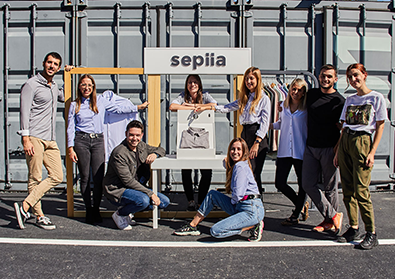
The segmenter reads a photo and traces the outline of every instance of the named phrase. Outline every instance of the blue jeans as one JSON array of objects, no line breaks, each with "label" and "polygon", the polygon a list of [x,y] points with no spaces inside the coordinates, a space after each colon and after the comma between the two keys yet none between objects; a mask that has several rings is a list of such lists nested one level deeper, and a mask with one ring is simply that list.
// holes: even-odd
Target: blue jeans
[{"label": "blue jeans", "polygon": [[[118,210],[119,215],[124,216],[145,210],[152,210],[153,208],[152,201],[150,197],[146,194],[140,191],[131,189],[126,189],[122,195],[120,205],[121,206]],[[170,201],[168,197],[161,193],[157,194],[161,202],[159,206],[159,210],[165,208],[169,205]]]},{"label": "blue jeans", "polygon": [[253,226],[259,223],[264,217],[264,208],[261,199],[254,199],[241,201],[236,204],[231,204],[231,198],[215,190],[211,190],[207,195],[204,200],[198,211],[202,215],[206,217],[213,208],[214,205],[219,207],[231,216],[218,222],[212,226],[210,232],[213,237],[222,238],[241,234],[243,228]]}]

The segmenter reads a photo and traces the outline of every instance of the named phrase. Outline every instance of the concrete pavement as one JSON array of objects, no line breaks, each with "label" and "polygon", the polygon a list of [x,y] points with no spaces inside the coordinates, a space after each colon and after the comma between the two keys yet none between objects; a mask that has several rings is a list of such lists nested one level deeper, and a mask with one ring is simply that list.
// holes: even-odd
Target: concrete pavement
[{"label": "concrete pavement", "polygon": [[[338,278],[342,277],[361,278],[392,278],[395,271],[393,260],[395,253],[394,226],[395,192],[390,191],[371,193],[375,211],[377,231],[381,245],[370,251],[357,250],[350,244],[340,245],[333,241],[336,237],[331,233],[317,233],[310,230],[323,220],[318,211],[311,211],[309,220],[293,227],[282,227],[280,222],[291,213],[292,205],[282,194],[265,194],[265,228],[262,241],[258,243],[247,242],[248,233],[220,241],[212,238],[209,233],[210,228],[217,219],[206,219],[201,226],[202,235],[197,237],[192,236],[180,237],[172,235],[172,231],[180,226],[186,220],[176,219],[161,219],[159,229],[153,231],[151,219],[137,219],[138,224],[130,231],[121,231],[117,229],[111,218],[105,218],[102,224],[94,226],[85,224],[82,218],[66,218],[66,195],[62,193],[50,193],[43,198],[43,209],[58,227],[55,231],[45,231],[35,226],[33,220],[28,220],[26,230],[18,229],[13,208],[13,201],[20,201],[25,197],[25,193],[0,193],[0,245],[1,249],[0,278],[20,278],[24,277],[39,278],[130,278],[238,278],[242,277],[259,278]],[[184,194],[170,194],[171,201],[180,203],[169,210],[181,210],[184,206]],[[80,198],[76,195],[76,209],[80,208],[82,204]],[[102,209],[115,209],[105,201]],[[344,207],[341,202],[341,211],[345,213]],[[343,225],[347,223],[346,216]]]}]

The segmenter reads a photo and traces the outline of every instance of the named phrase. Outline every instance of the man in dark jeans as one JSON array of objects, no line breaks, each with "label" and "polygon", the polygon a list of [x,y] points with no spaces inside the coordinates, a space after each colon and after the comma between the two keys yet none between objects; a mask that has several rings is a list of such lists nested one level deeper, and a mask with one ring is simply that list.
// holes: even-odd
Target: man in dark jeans
[{"label": "man in dark jeans", "polygon": [[158,157],[165,156],[165,150],[161,147],[153,147],[141,141],[144,129],[143,125],[140,121],[134,120],[128,124],[125,133],[126,137],[124,141],[113,150],[109,159],[107,172],[104,178],[104,195],[112,202],[120,206],[116,212],[111,216],[119,229],[124,230],[130,230],[135,223],[132,219],[134,213],[147,209],[152,210],[154,204],[162,209],[168,206],[170,202],[169,198],[159,192],[157,196],[149,189],[145,185],[150,177],[150,164]]},{"label": "man in dark jeans", "polygon": [[[324,218],[323,222],[312,229],[319,232],[333,230],[338,234],[341,229],[343,214],[338,212],[339,203],[338,192],[338,188],[339,176],[336,168],[333,164],[334,153],[334,149],[338,141],[340,134],[339,120],[345,100],[343,96],[334,88],[334,84],[338,81],[337,72],[333,65],[327,64],[321,67],[319,78],[320,88],[309,90],[307,94],[308,130],[307,142],[303,159],[302,184],[305,191],[310,197]],[[319,188],[320,177],[322,174],[324,191]]]}]

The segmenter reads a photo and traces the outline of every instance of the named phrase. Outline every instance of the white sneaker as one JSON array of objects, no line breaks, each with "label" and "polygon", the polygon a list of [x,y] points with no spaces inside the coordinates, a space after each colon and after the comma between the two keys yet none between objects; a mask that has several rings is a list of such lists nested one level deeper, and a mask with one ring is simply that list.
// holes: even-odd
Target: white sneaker
[{"label": "white sneaker", "polygon": [[137,223],[134,219],[133,221],[134,216],[131,212],[127,217],[129,218],[128,222],[131,226],[135,226]]},{"label": "white sneaker", "polygon": [[117,226],[120,230],[131,230],[132,228],[130,224],[129,223],[130,217],[128,216],[121,216],[117,213],[119,212],[117,210],[112,216],[112,218]]},{"label": "white sneaker", "polygon": [[15,212],[19,227],[21,228],[19,229],[25,229],[25,224],[26,220],[30,218],[30,213],[23,210],[23,206],[22,203],[19,203],[15,202],[14,205]]},{"label": "white sneaker", "polygon": [[36,220],[36,225],[41,228],[47,230],[51,230],[56,229],[56,225],[51,222],[49,218],[45,216],[42,216],[37,219]]}]

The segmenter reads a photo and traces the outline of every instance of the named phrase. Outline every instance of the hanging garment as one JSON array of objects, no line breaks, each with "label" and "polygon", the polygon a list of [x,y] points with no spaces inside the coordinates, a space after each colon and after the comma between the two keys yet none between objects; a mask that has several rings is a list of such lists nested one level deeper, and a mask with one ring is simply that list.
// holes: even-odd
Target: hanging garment
[{"label": "hanging garment", "polygon": [[[140,120],[137,112],[119,114],[108,112],[106,111],[104,121],[104,137],[106,156],[105,155],[106,160],[104,161],[108,162],[110,156],[113,149],[122,142],[125,138],[125,133],[126,127],[130,121],[135,120]],[[113,92],[107,89],[102,95],[109,100],[122,105],[123,102],[131,102],[127,99],[119,96]]]}]

